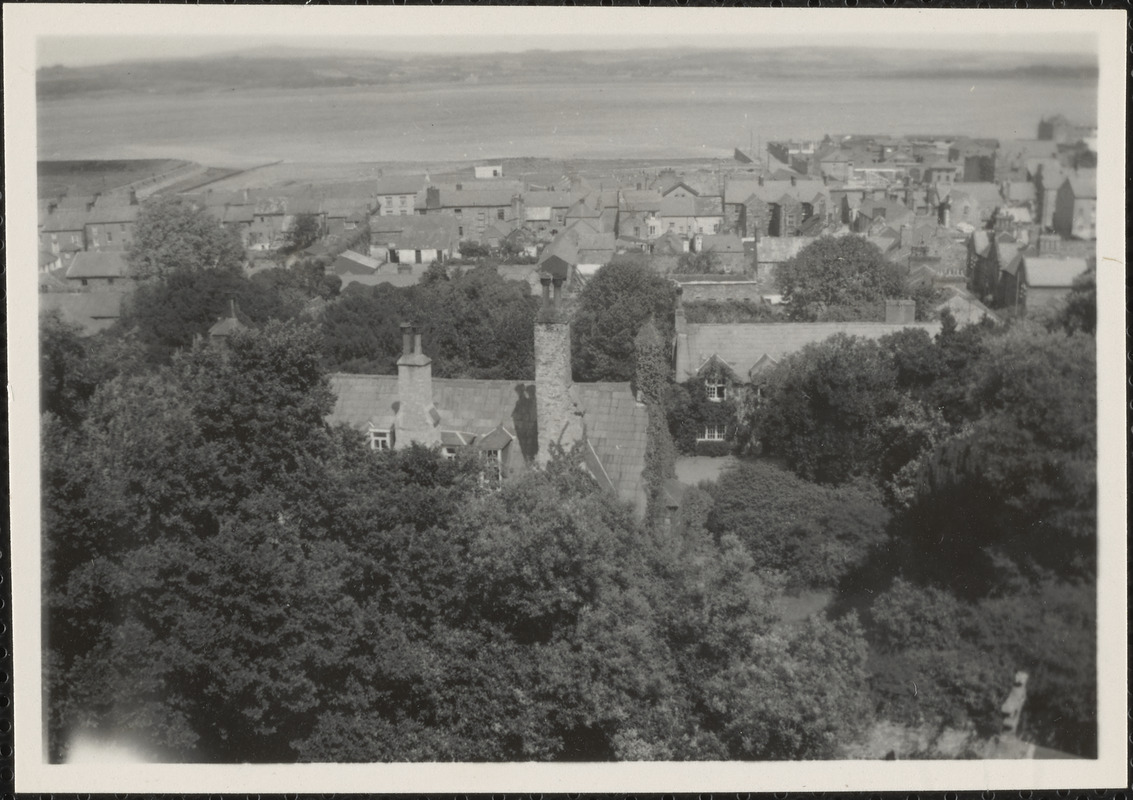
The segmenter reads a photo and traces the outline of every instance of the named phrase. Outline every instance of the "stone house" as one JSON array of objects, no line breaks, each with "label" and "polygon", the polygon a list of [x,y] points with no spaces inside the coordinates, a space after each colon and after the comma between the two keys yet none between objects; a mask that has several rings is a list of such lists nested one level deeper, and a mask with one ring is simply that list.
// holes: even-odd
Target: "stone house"
[{"label": "stone house", "polygon": [[1091,240],[1096,238],[1096,211],[1097,207],[1095,170],[1078,170],[1065,178],[1056,195],[1051,222],[1053,229],[1063,237],[1069,239]]},{"label": "stone house", "polygon": [[1045,256],[1018,254],[1000,273],[1000,294],[1001,306],[1017,316],[1039,308],[1050,307],[1069,294],[1075,278],[1085,272],[1089,266],[1084,258],[1058,256]]},{"label": "stone house", "polygon": [[117,250],[90,250],[76,254],[66,272],[66,280],[71,287],[89,290],[129,291],[133,288],[134,282],[129,273],[124,254]]},{"label": "stone house", "polygon": [[85,233],[88,211],[69,211],[57,209],[47,217],[40,230],[40,248],[55,255],[66,257],[86,249]]},{"label": "stone house", "polygon": [[453,258],[458,251],[460,238],[458,220],[453,214],[437,214],[423,216],[376,216],[370,218],[370,256],[385,262],[405,264],[428,264],[435,261],[444,262]]},{"label": "stone house", "polygon": [[136,205],[108,206],[98,204],[89,212],[85,222],[85,237],[87,249],[96,250],[125,250],[133,239],[135,225],[139,214],[140,206]]},{"label": "stone house", "polygon": [[729,181],[725,188],[724,202],[726,227],[745,237],[796,236],[807,221],[815,217],[826,219],[830,206],[830,192],[822,181],[794,178],[777,182],[759,178],[754,181]]},{"label": "stone house", "polygon": [[426,182],[424,176],[395,176],[379,177],[375,187],[375,195],[376,215],[385,216],[412,215],[415,209],[415,198]]},{"label": "stone house", "polygon": [[[831,322],[809,323],[781,322],[757,323],[688,323],[683,308],[678,306],[675,319],[674,380],[678,382],[704,382],[710,401],[731,399],[741,402],[749,392],[759,392],[764,375],[786,357],[809,344],[819,342],[839,333],[876,339],[904,328],[921,328],[933,336],[940,331],[940,322],[919,323],[914,321],[915,307],[911,299],[886,302],[886,322]],[[704,430],[698,441],[721,441],[719,429]]]},{"label": "stone house", "polygon": [[430,185],[425,188],[423,206],[420,210],[425,216],[450,215],[457,220],[457,234],[460,240],[479,241],[488,227],[499,222],[521,220],[521,189],[507,182],[493,181],[483,181],[478,184],[461,182],[450,185]]},{"label": "stone house", "polygon": [[562,279],[542,276],[543,297],[534,327],[535,381],[442,379],[432,377],[431,361],[413,324],[403,323],[403,351],[396,376],[335,374],[329,379],[337,401],[327,422],[351,427],[366,436],[372,448],[382,450],[403,448],[415,443],[439,448],[445,458],[468,453],[482,459],[483,473],[490,482],[508,481],[549,460],[553,445],[582,448],[583,468],[604,488],[634,507],[640,517],[645,511],[646,489],[643,476],[647,438],[647,408],[635,398],[628,383],[574,383],[571,372],[570,320],[564,303]]}]

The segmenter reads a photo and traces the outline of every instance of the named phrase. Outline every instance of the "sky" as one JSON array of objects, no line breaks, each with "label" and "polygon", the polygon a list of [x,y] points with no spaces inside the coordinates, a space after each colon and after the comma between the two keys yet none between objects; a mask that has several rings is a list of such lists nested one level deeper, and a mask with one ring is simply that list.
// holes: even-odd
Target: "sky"
[{"label": "sky", "polygon": [[[623,50],[672,46],[722,48],[763,47],[819,47],[906,48],[965,51],[1095,54],[1096,35],[1075,31],[1075,12],[957,11],[909,10],[882,13],[825,8],[820,15],[806,9],[495,8],[347,7],[206,7],[208,11],[182,6],[103,6],[95,18],[73,22],[74,5],[66,15],[54,20],[38,43],[37,66],[79,66],[125,60],[195,57],[273,47],[399,52],[482,53],[532,50]],[[217,29],[242,32],[217,36]]]}]

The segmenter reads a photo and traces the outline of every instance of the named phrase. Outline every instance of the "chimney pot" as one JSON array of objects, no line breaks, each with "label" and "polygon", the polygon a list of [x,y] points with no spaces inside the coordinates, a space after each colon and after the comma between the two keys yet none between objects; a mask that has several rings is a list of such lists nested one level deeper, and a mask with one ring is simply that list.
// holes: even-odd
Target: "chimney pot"
[{"label": "chimney pot", "polygon": [[414,332],[413,348],[414,348],[413,352],[418,354],[423,353],[422,342],[422,334],[418,332]]},{"label": "chimney pot", "polygon": [[400,326],[402,334],[403,346],[403,355],[409,356],[413,353],[413,324],[408,322],[403,322]]}]

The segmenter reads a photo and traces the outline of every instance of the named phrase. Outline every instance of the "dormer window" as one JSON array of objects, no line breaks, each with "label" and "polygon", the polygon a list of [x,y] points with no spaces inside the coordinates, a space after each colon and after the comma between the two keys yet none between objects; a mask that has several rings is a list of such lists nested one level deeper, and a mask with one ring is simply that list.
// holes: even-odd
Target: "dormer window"
[{"label": "dormer window", "polygon": [[390,450],[392,443],[391,431],[387,429],[375,429],[371,428],[368,433],[369,446],[375,450]]},{"label": "dormer window", "polygon": [[708,378],[705,383],[707,398],[713,402],[720,402],[726,399],[727,385],[723,380]]},{"label": "dormer window", "polygon": [[447,446],[443,447],[441,452],[443,457],[447,460],[455,460],[457,453],[457,448],[453,446]]}]

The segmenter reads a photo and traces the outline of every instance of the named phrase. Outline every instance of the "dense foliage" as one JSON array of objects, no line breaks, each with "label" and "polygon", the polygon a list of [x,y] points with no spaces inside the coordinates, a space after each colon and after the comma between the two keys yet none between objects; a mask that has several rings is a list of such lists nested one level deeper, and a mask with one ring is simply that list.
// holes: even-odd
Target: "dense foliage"
[{"label": "dense foliage", "polygon": [[[650,412],[646,475],[653,492],[644,523],[591,480],[572,451],[492,492],[482,482],[475,458],[448,459],[421,447],[376,453],[355,432],[328,428],[328,368],[390,372],[401,350],[399,322],[418,322],[437,376],[531,379],[535,300],[524,283],[505,281],[490,267],[451,274],[436,267],[418,287],[350,288],[338,298],[310,262],[246,278],[229,268],[171,261],[137,292],[121,326],[88,339],[53,314],[41,319],[43,550],[49,750],[60,760],[78,731],[113,732],[167,758],[236,761],[763,759],[832,757],[875,720],[993,732],[1014,672],[1028,671],[1027,738],[1085,756],[1096,755],[1096,435],[1093,285],[1088,275],[1044,323],[960,328],[947,316],[939,336],[905,329],[874,342],[839,336],[783,359],[761,391],[710,401],[702,379],[674,386],[668,360],[674,286],[633,262],[599,271],[578,297],[575,378],[627,380]],[[674,519],[662,513],[659,487],[674,474],[675,444],[692,451],[705,424],[738,426],[740,444],[782,461],[742,461],[708,489],[689,489]],[[233,302],[246,328],[220,343],[197,339]],[[825,610],[789,617],[783,604],[801,592],[827,597]],[[317,321],[297,322],[314,297],[323,310]],[[721,363],[704,375],[734,380]]]},{"label": "dense foliage", "polygon": [[82,730],[112,731],[166,757],[218,760],[522,760],[822,757],[857,728],[867,707],[864,638],[856,621],[784,626],[770,602],[777,579],[760,571],[735,536],[716,537],[698,523],[666,536],[653,536],[580,468],[573,452],[495,492],[483,490],[475,461],[414,447],[393,452],[371,451],[357,434],[324,426],[330,401],[313,326],[271,323],[181,353],[167,366],[99,382],[72,426],[44,413],[45,558],[50,748],[54,758],[65,758],[72,735]]},{"label": "dense foliage", "polygon": [[[871,647],[870,670],[878,713],[890,719],[912,724],[974,725],[984,735],[997,731],[999,706],[1016,670],[1030,673],[1027,734],[1039,742],[1088,756],[1096,751],[1095,598],[1097,533],[1096,500],[1096,374],[1093,339],[1080,331],[1089,325],[1088,281],[1082,280],[1066,304],[1042,324],[1017,321],[1003,330],[984,325],[958,328],[949,317],[935,339],[918,330],[904,330],[873,342],[839,335],[788,357],[771,373],[762,398],[743,409],[753,437],[801,478],[842,488],[806,484],[789,475],[739,470],[721,480],[711,525],[718,531],[749,531],[748,548],[772,567],[835,578],[840,599],[834,608],[859,610]],[[843,500],[828,507],[822,497],[849,489],[851,479],[886,501],[887,513]],[[840,573],[825,573],[821,553],[849,536],[852,556]],[[1073,649],[1084,653],[1085,669],[1075,671]],[[837,517],[823,521],[823,507],[835,509]],[[795,527],[775,523],[781,512]]]},{"label": "dense foliage", "polygon": [[326,309],[323,318],[325,365],[329,370],[384,374],[394,373],[402,348],[399,325],[403,322],[415,322],[422,334],[424,351],[433,359],[433,374],[438,377],[532,380],[534,376],[533,324],[538,301],[526,283],[505,280],[489,265],[447,276],[442,268],[415,286],[400,288],[385,283],[374,287],[351,286]]},{"label": "dense foliage", "polygon": [[778,265],[775,272],[776,283],[788,306],[788,312],[793,319],[803,321],[825,321],[871,319],[884,319],[884,299],[906,296],[905,278],[900,267],[886,259],[877,246],[861,237],[852,235],[838,237],[824,236],[806,246],[794,257]]},{"label": "dense foliage", "polygon": [[194,273],[209,270],[230,271],[239,269],[244,260],[244,252],[239,236],[234,229],[226,229],[203,208],[177,196],[160,196],[148,200],[143,206],[138,216],[133,240],[127,251],[127,262],[134,276],[140,279],[161,278],[175,272]]},{"label": "dense foliage", "polygon": [[572,323],[572,338],[574,379],[578,381],[630,381],[634,373],[633,340],[643,323],[652,318],[662,339],[669,340],[673,329],[673,313],[677,292],[676,285],[638,261],[607,265],[599,270],[584,286],[578,297],[578,307]]}]

